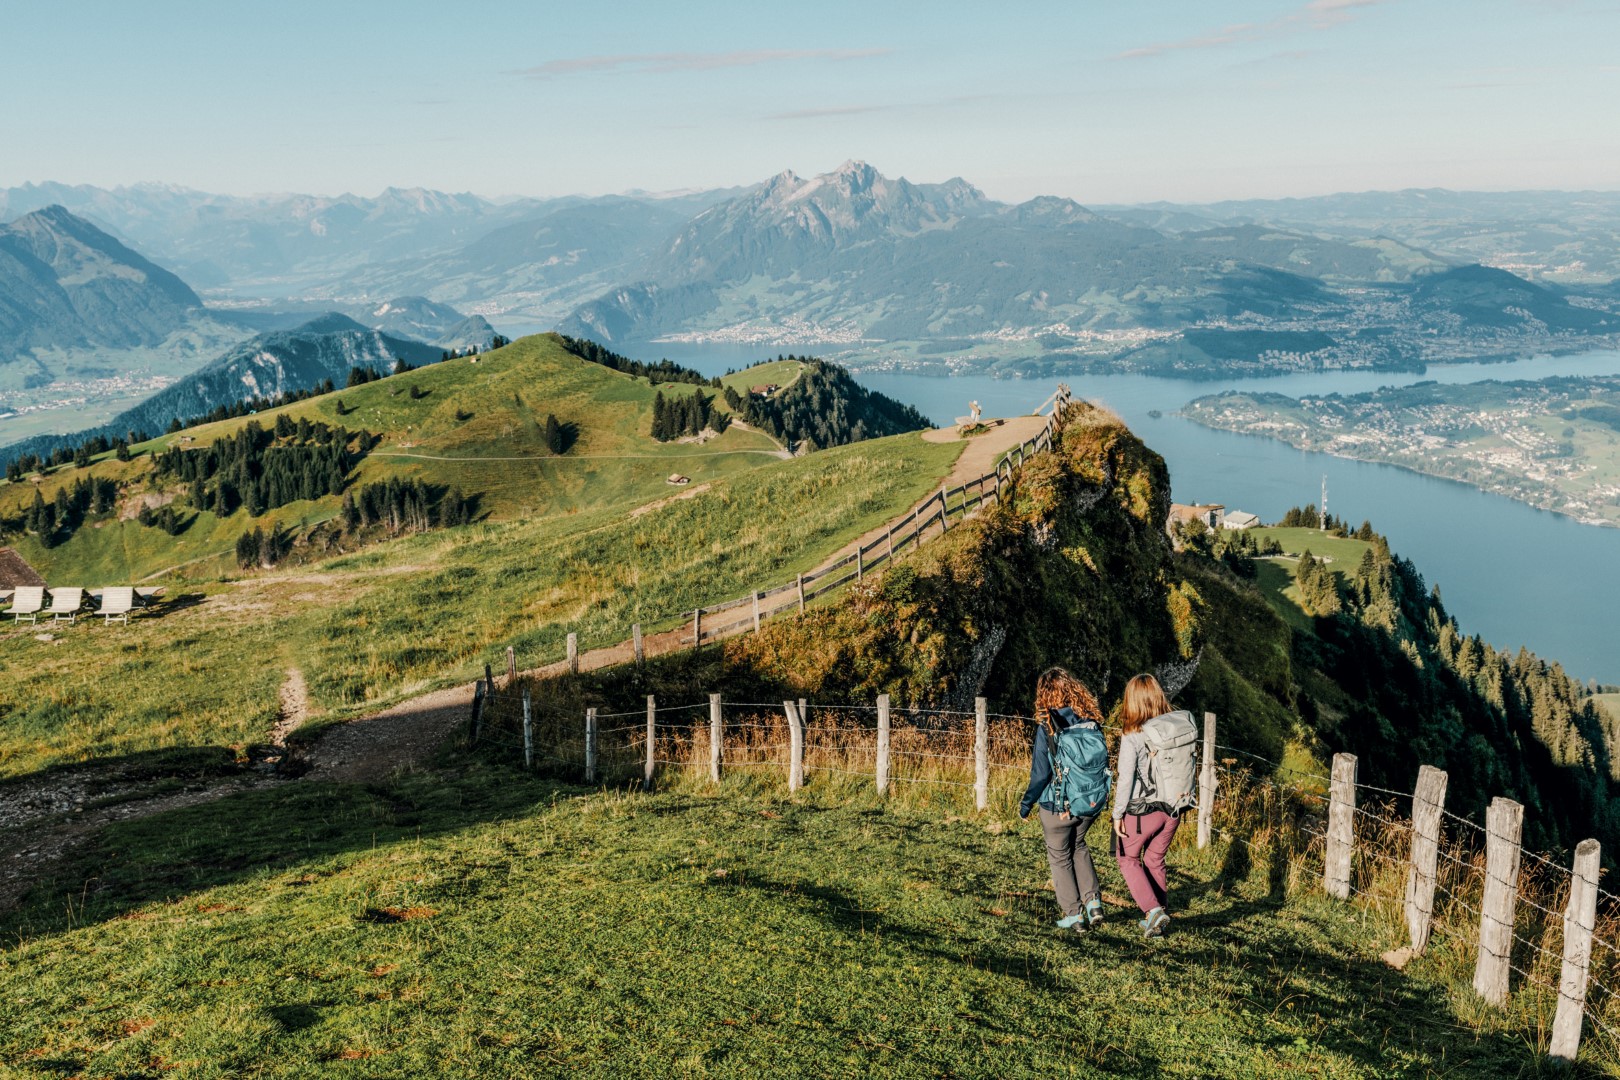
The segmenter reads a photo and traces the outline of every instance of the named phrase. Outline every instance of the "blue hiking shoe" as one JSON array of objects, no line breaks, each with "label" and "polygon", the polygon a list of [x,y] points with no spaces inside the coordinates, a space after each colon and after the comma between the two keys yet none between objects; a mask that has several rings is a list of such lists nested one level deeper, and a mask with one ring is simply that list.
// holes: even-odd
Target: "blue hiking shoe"
[{"label": "blue hiking shoe", "polygon": [[1142,930],[1144,938],[1162,936],[1168,926],[1170,918],[1163,908],[1156,908],[1145,917],[1137,923]]},{"label": "blue hiking shoe", "polygon": [[1102,903],[1097,899],[1093,899],[1087,902],[1085,909],[1085,915],[1088,926],[1094,928],[1101,925],[1104,920],[1104,911]]},{"label": "blue hiking shoe", "polygon": [[1065,916],[1065,917],[1058,920],[1056,924],[1059,929],[1064,930],[1068,930],[1074,928],[1079,924],[1083,922],[1084,916],[1080,913]]}]

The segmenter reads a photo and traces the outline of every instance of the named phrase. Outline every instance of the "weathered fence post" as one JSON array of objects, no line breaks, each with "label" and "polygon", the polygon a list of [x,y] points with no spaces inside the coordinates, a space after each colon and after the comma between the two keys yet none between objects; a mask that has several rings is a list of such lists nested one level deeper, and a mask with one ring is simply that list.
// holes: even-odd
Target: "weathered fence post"
[{"label": "weathered fence post", "polygon": [[645,660],[643,636],[640,622],[633,624],[632,630],[634,661],[639,668]]},{"label": "weathered fence post", "polygon": [[709,749],[710,767],[710,778],[712,782],[719,783],[721,776],[721,764],[723,741],[721,694],[710,694],[710,745]]},{"label": "weathered fence post", "polygon": [[989,778],[987,700],[982,697],[975,697],[975,724],[974,743],[975,777],[974,786],[976,809],[980,811],[986,810],[988,805],[988,782]]},{"label": "weathered fence post", "polygon": [[796,792],[803,784],[804,728],[803,719],[794,701],[784,701],[784,709],[790,728],[790,757],[788,769],[789,792]]},{"label": "weathered fence post", "polygon": [[577,674],[579,670],[579,661],[577,633],[569,632],[566,639],[567,662],[570,673]]},{"label": "weathered fence post", "polygon": [[857,547],[855,552],[857,569],[857,581],[863,580],[864,574],[864,562],[861,544],[857,540]]},{"label": "weathered fence post", "polygon": [[943,487],[939,497],[940,506],[939,517],[942,536],[948,531],[948,522],[946,512],[946,499]]},{"label": "weathered fence post", "polygon": [[656,763],[656,695],[648,695],[646,707],[646,747],[644,767],[644,790],[652,791]]},{"label": "weathered fence post", "polygon": [[797,575],[797,586],[798,608],[801,615],[805,609],[804,575],[801,573]]},{"label": "weathered fence post", "polygon": [[753,629],[756,634],[760,632],[761,624],[760,594],[758,590],[754,590],[752,594]]},{"label": "weathered fence post", "polygon": [[492,666],[486,662],[485,669],[485,677],[486,697],[492,699],[495,697],[495,686],[493,678]]},{"label": "weathered fence post", "polygon": [[507,677],[508,685],[515,680],[516,673],[515,648],[509,645],[506,649],[507,669]]},{"label": "weathered fence post", "polygon": [[1570,1063],[1575,1061],[1582,1032],[1597,896],[1597,881],[1600,868],[1600,845],[1595,839],[1582,840],[1575,850],[1570,891],[1564,918],[1563,953],[1559,992],[1549,1052],[1551,1057]]},{"label": "weathered fence post", "polygon": [[1523,806],[1512,800],[1496,796],[1489,806],[1486,818],[1487,843],[1485,880],[1479,934],[1479,948],[1473,987],[1481,997],[1495,1005],[1505,1004],[1508,996],[1522,828]]},{"label": "weathered fence post", "polygon": [[1357,759],[1353,754],[1334,754],[1332,765],[1324,872],[1324,888],[1329,895],[1348,900],[1350,893],[1354,828],[1355,790]]},{"label": "weathered fence post", "polygon": [[522,713],[525,769],[532,769],[533,763],[533,749],[530,688],[525,686],[522,692]]},{"label": "weathered fence post", "polygon": [[876,788],[879,795],[885,795],[889,786],[890,756],[890,698],[888,694],[881,694],[877,700],[877,741],[875,774]]},{"label": "weathered fence post", "polygon": [[1212,712],[1204,712],[1203,759],[1200,766],[1197,829],[1197,846],[1201,849],[1208,847],[1211,841],[1214,804],[1216,788],[1215,754],[1216,744],[1216,715]]},{"label": "weathered fence post", "polygon": [[477,744],[481,731],[481,723],[484,701],[484,685],[480,682],[475,684],[475,691],[471,708],[469,745],[473,746]]},{"label": "weathered fence post", "polygon": [[702,607],[694,609],[693,620],[693,647],[696,648],[701,644],[701,623]]},{"label": "weathered fence post", "polygon": [[1410,848],[1410,860],[1405,897],[1405,914],[1413,953],[1420,953],[1424,950],[1431,931],[1443,809],[1448,782],[1447,772],[1424,764],[1420,769],[1414,791],[1412,819],[1413,830]]},{"label": "weathered fence post", "polygon": [[595,707],[587,708],[586,721],[585,752],[585,783],[594,783],[597,775],[597,738],[598,730],[597,711]]},{"label": "weathered fence post", "polygon": [[894,527],[892,524],[886,532],[886,549],[887,555],[891,560],[894,554],[893,539]]}]

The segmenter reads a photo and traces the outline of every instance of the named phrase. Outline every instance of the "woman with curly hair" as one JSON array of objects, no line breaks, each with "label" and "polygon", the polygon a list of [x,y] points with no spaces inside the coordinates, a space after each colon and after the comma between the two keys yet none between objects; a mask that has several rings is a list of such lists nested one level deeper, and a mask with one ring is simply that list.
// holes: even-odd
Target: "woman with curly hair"
[{"label": "woman with curly hair", "polygon": [[1103,920],[1098,880],[1085,835],[1104,808],[1111,783],[1106,745],[1100,725],[1102,713],[1094,696],[1081,681],[1062,667],[1051,667],[1038,678],[1035,700],[1036,727],[1033,739],[1030,781],[1020,805],[1019,817],[1026,819],[1037,802],[1056,899],[1063,913],[1056,926],[1083,934]]}]

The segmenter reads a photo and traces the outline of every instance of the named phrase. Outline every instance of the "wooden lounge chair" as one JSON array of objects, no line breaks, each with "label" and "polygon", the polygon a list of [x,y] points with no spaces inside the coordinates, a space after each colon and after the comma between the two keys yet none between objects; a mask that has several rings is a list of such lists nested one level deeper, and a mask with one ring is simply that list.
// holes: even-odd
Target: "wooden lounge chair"
[{"label": "wooden lounge chair", "polygon": [[138,602],[134,587],[110,587],[102,590],[98,613],[104,615],[104,621],[109,622],[119,619],[127,623]]},{"label": "wooden lounge chair", "polygon": [[13,605],[8,611],[18,623],[25,619],[30,622],[37,622],[38,615],[44,607],[46,590],[44,586],[19,586],[15,592]]},{"label": "wooden lounge chair", "polygon": [[54,621],[63,621],[74,622],[77,614],[84,605],[84,588],[58,588],[49,590],[51,602],[41,613],[54,616]]}]

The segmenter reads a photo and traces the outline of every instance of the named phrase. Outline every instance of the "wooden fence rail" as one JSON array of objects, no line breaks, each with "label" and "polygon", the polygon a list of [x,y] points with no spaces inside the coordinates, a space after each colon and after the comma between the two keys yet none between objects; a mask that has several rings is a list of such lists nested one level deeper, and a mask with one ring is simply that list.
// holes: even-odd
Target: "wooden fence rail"
[{"label": "wooden fence rail", "polygon": [[[580,771],[587,783],[612,782],[603,762],[630,763],[637,787],[652,791],[660,763],[701,770],[708,782],[719,783],[733,753],[766,754],[752,766],[779,761],[789,792],[799,791],[818,770],[849,774],[848,747],[823,745],[833,735],[842,744],[853,724],[872,733],[870,776],[880,796],[893,791],[895,754],[918,754],[915,737],[947,737],[964,750],[961,754],[924,753],[934,764],[951,763],[972,781],[940,775],[899,777],[912,783],[956,784],[971,789],[977,810],[989,809],[993,775],[999,770],[1004,797],[1023,788],[1032,719],[1000,716],[993,740],[986,699],[977,697],[971,715],[935,710],[913,711],[914,725],[896,731],[889,695],[881,695],[872,706],[840,706],[833,727],[810,725],[811,708],[804,699],[772,705],[732,705],[756,718],[762,710],[781,715],[788,744],[734,740],[762,725],[747,720],[727,734],[726,705],[716,693],[702,703],[662,710],[647,696],[644,722],[620,723],[620,718],[639,715],[584,712],[583,739],[578,739],[580,717],[545,729],[534,719],[527,686],[518,699],[497,689],[492,677],[479,683],[471,723],[487,744],[507,745],[522,753],[526,768],[540,761]],[[1492,800],[1484,830],[1484,868],[1479,907],[1458,900],[1440,881],[1441,834],[1446,814],[1447,773],[1422,765],[1410,796],[1413,814],[1408,822],[1392,822],[1356,805],[1360,784],[1353,755],[1337,754],[1325,782],[1327,810],[1321,886],[1329,895],[1346,900],[1357,894],[1357,867],[1373,861],[1398,864],[1405,891],[1399,899],[1413,956],[1426,951],[1437,916],[1436,890],[1442,888],[1462,910],[1476,916],[1474,989],[1483,1001],[1500,1007],[1509,1001],[1515,975],[1557,996],[1548,1052],[1555,1062],[1574,1062],[1587,1024],[1620,1037],[1593,1012],[1589,991],[1594,944],[1620,949],[1595,935],[1601,848],[1595,839],[1576,846],[1563,905],[1561,963],[1556,983],[1514,966],[1515,948],[1549,950],[1517,934],[1524,807],[1506,798]],[[1216,715],[1206,712],[1198,776],[1197,845],[1204,849],[1218,832],[1230,843],[1249,842],[1213,824],[1221,785],[1217,779],[1219,753],[1246,754],[1217,743]],[[1376,818],[1411,833],[1402,854],[1358,848],[1356,817]],[[681,761],[658,757],[660,710],[692,717],[683,742],[692,755]],[[516,739],[517,712],[507,714],[513,738],[500,740],[501,707],[517,710],[521,700],[521,740]],[[633,756],[603,743],[604,736],[630,740]],[[806,755],[842,751],[835,765]],[[551,747],[540,745],[541,730],[558,732]],[[1294,788],[1312,800],[1324,799],[1320,791]],[[1446,858],[1470,871],[1478,867],[1447,854]],[[1526,909],[1551,910],[1541,902],[1526,901]],[[1455,941],[1471,936],[1447,927]]]}]

